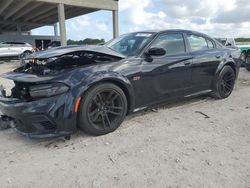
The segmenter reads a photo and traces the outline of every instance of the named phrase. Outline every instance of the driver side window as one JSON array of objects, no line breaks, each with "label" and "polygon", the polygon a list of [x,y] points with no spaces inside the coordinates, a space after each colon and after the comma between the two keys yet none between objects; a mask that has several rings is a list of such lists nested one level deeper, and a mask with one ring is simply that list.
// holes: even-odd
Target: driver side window
[{"label": "driver side window", "polygon": [[153,43],[152,44],[150,48],[162,48],[166,50],[166,55],[174,55],[181,54],[186,52],[185,47],[184,39],[182,34],[172,34],[168,33],[170,34],[163,34],[157,37]]}]

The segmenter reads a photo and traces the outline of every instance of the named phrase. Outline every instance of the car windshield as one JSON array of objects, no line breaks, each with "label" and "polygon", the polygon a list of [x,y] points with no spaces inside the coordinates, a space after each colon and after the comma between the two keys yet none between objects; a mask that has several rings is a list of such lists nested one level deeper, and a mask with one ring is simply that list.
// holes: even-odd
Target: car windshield
[{"label": "car windshield", "polygon": [[108,48],[113,49],[113,50],[126,56],[133,56],[139,53],[145,45],[149,42],[151,38],[154,33],[150,32],[137,32],[139,33],[135,33],[127,34],[123,35],[105,44]]}]

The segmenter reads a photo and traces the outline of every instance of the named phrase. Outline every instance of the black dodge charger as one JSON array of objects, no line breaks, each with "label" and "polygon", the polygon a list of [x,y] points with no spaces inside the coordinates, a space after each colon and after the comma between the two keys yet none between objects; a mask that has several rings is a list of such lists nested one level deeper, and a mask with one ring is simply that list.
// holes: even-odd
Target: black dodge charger
[{"label": "black dodge charger", "polygon": [[60,47],[32,54],[24,65],[11,72],[2,75],[2,77],[13,81],[13,87],[9,90],[2,88],[0,96],[0,109],[5,119],[12,122],[12,126],[20,132],[33,138],[40,138],[72,135],[79,128],[90,134],[99,135],[110,133],[118,128],[127,114],[162,104],[171,100],[198,96],[207,94],[220,99],[228,97],[232,91],[240,68],[240,51],[224,47],[215,40],[204,34],[185,30],[168,30],[164,31],[151,31],[137,32],[123,35],[102,46],[76,46]]}]

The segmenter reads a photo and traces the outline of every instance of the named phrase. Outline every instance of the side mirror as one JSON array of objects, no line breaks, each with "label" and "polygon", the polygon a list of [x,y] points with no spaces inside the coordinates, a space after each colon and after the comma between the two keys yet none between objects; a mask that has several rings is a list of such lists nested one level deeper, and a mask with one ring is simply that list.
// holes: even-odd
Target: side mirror
[{"label": "side mirror", "polygon": [[226,46],[232,46],[232,44],[231,43],[227,43]]},{"label": "side mirror", "polygon": [[166,54],[166,50],[162,48],[153,48],[149,49],[146,53],[146,55],[151,56],[164,56]]}]

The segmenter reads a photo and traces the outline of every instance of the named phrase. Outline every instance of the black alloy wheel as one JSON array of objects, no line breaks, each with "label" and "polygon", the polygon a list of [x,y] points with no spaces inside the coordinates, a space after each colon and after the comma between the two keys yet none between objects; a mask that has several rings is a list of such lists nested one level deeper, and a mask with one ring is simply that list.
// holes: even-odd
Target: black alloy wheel
[{"label": "black alloy wheel", "polygon": [[126,115],[127,111],[127,101],[126,97],[124,93],[120,88],[113,84],[108,83],[104,83],[95,86],[88,91],[85,97],[81,101],[80,111],[79,116],[79,127],[88,133],[95,135],[101,135],[106,134],[112,132],[118,128],[124,119]]},{"label": "black alloy wheel", "polygon": [[227,66],[224,66],[219,75],[216,83],[215,84],[215,88],[212,96],[216,98],[222,99],[225,98],[229,97],[232,92],[234,88],[236,76],[234,71],[230,66],[226,65]]},{"label": "black alloy wheel", "polygon": [[235,76],[233,72],[229,71],[227,72],[223,75],[223,76],[221,80],[220,85],[221,92],[223,92],[223,95],[227,96],[228,94],[229,96],[232,91],[234,86],[234,82]]}]

